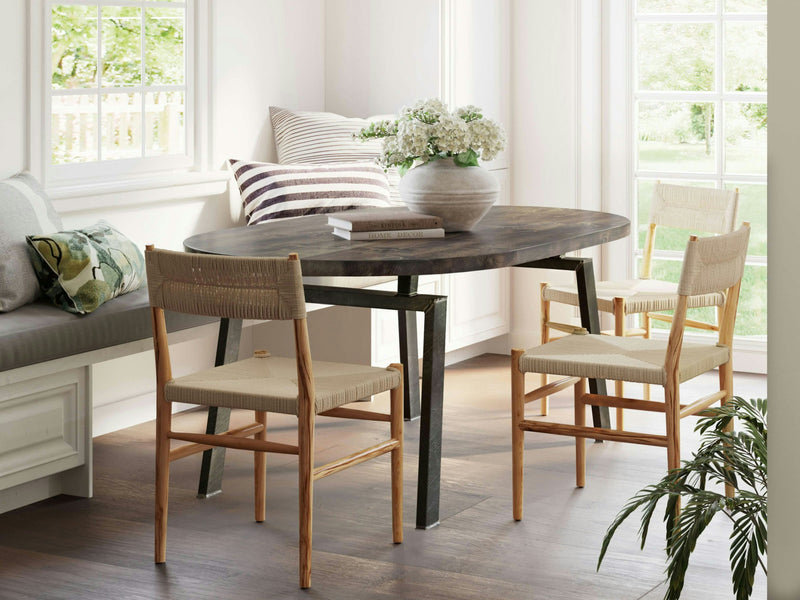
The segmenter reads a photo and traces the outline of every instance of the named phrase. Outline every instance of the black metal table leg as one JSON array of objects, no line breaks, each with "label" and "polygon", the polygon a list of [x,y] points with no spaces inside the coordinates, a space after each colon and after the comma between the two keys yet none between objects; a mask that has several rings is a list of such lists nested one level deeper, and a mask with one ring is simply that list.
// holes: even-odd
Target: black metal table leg
[{"label": "black metal table leg", "polygon": [[[400,360],[404,367],[404,420],[414,420],[420,416],[419,362],[418,357],[416,311],[398,311]],[[417,295],[418,276],[398,276],[398,294],[405,296]]]},{"label": "black metal table leg", "polygon": [[[217,447],[203,452],[198,491],[198,497],[205,498],[220,493],[222,489],[222,480],[225,457],[225,448]],[[221,319],[215,363],[215,367],[236,361],[238,357],[242,326],[242,319]],[[229,427],[230,408],[209,407],[208,412],[206,434],[218,434],[227,431]]]},{"label": "black metal table leg", "polygon": [[315,303],[389,309],[401,312],[423,312],[425,316],[423,346],[423,368],[421,389],[420,436],[416,527],[425,529],[435,526],[439,520],[439,496],[440,490],[444,357],[446,326],[446,296],[420,294],[405,295],[386,291],[326,287],[322,286],[305,286],[306,301]]},{"label": "black metal table leg", "polygon": [[443,399],[443,382],[446,322],[446,298],[440,297],[425,312],[423,358],[423,372],[421,402],[422,414],[420,430],[419,462],[416,527],[420,529],[428,529],[438,524],[439,520]]},{"label": "black metal table leg", "polygon": [[[577,265],[575,271],[577,283],[580,317],[581,315],[581,326],[593,334],[601,334],[592,259],[583,257]],[[611,428],[608,407],[591,406],[594,427]],[[607,395],[606,380],[589,379],[590,392],[594,394]]]},{"label": "black metal table leg", "polygon": [[[536,268],[574,271],[576,276],[581,326],[591,333],[596,334],[601,333],[593,269],[593,262],[591,258],[559,256],[523,264],[517,266],[529,268]],[[592,406],[593,423],[595,427],[611,428],[608,407]],[[605,380],[589,379],[590,392],[594,394],[606,395],[607,391]]]}]

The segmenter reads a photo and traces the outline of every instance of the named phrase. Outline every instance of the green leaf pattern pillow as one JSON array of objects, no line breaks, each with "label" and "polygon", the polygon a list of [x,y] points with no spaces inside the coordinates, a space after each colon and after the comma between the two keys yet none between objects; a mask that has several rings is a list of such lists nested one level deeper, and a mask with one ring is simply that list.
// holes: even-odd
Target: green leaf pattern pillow
[{"label": "green leaf pattern pillow", "polygon": [[32,263],[43,293],[57,306],[67,311],[80,314],[91,313],[106,301],[139,288],[145,283],[146,279],[143,255],[136,245],[104,220],[90,227],[78,230],[39,235],[26,236]]}]

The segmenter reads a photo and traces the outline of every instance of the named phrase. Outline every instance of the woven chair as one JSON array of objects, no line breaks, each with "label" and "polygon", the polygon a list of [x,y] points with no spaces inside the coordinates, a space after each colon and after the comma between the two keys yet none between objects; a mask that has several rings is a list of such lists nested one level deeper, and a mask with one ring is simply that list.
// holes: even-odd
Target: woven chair
[{"label": "woven chair", "polygon": [[[383,454],[391,453],[392,541],[402,543],[403,386],[401,365],[391,365],[388,369],[315,361],[312,369],[300,264],[296,254],[283,258],[242,258],[192,254],[159,250],[147,246],[146,262],[153,321],[157,377],[157,399],[155,563],[165,563],[169,474],[169,462],[217,446],[254,451],[255,521],[265,520],[266,451],[299,455],[299,576],[301,589],[310,587],[312,532],[313,481]],[[173,379],[163,310],[240,319],[293,320],[296,358],[280,358],[260,350],[254,357]],[[314,467],[315,416],[319,415],[390,422],[390,436],[387,440],[322,466]],[[171,408],[175,402],[255,411],[254,423],[217,435],[172,431]],[[294,445],[267,441],[266,433],[268,411],[298,416],[298,444]],[[390,389],[390,415],[342,407],[349,403]],[[191,442],[171,450],[171,439]]]},{"label": "woven chair", "polygon": [[[732,395],[731,347],[739,295],[750,231],[746,222],[739,230],[729,234],[704,238],[691,237],[686,250],[680,281],[677,288],[678,299],[668,341],[587,334],[584,330],[526,351],[514,349],[511,356],[512,422],[513,516],[517,520],[522,519],[524,431],[532,431],[576,437],[576,485],[583,488],[585,481],[585,447],[587,439],[600,439],[666,447],[668,468],[673,469],[680,466],[680,419],[699,413],[718,401],[724,404]],[[666,435],[622,431],[586,426],[586,405],[631,409],[665,413]],[[717,344],[683,343],[686,312],[693,296],[725,292]],[[525,404],[569,387],[574,386],[574,425],[525,419]],[[664,402],[660,402],[586,393],[586,378],[607,379],[661,385],[664,390]],[[687,405],[680,403],[679,387],[681,383],[719,367],[719,390]],[[526,372],[567,376],[526,394],[524,377]]]},{"label": "woven chair", "polygon": [[[734,231],[737,216],[739,194],[738,190],[725,190],[699,187],[679,186],[657,182],[653,190],[647,234],[639,279],[597,282],[596,287],[598,310],[614,315],[614,331],[602,332],[607,335],[650,337],[652,320],[672,322],[672,315],[660,313],[675,310],[678,301],[677,284],[651,279],[652,259],[657,227],[677,228],[697,233],[725,234]],[[540,295],[541,343],[547,343],[551,340],[550,329],[570,333],[580,328],[550,320],[551,302],[579,306],[576,285],[553,285],[542,282]],[[720,292],[689,297],[688,308],[717,307],[717,323],[710,323],[687,319],[684,325],[709,331],[718,331],[724,297]],[[632,314],[643,314],[642,328],[626,328],[625,317]],[[616,411],[616,428],[621,431],[624,426],[622,409]],[[620,396],[624,393],[623,383],[618,380],[615,384],[615,393]],[[541,403],[541,414],[546,416],[548,399],[544,396]],[[649,386],[644,385],[644,397],[649,398]],[[547,375],[541,374],[542,385],[547,384]]]}]

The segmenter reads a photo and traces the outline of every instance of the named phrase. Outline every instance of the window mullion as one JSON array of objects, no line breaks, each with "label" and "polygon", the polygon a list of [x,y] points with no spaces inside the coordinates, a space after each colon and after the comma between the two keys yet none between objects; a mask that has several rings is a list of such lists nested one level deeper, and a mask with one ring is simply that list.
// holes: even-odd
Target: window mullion
[{"label": "window mullion", "polygon": [[141,129],[140,138],[141,136],[140,147],[141,157],[146,157],[147,139],[147,135],[146,126],[147,122],[146,113],[146,94],[145,90],[146,80],[146,9],[143,1],[141,2],[140,39],[141,62],[140,69],[140,85],[141,115],[140,124]]},{"label": "window mullion", "polygon": [[[149,92],[166,92],[185,91],[187,86],[180,84],[171,84],[167,85],[133,86],[110,86],[102,88],[102,92],[106,94],[111,94],[118,93],[125,94],[138,93],[143,90]],[[93,92],[97,89],[93,87],[91,88],[76,88],[51,90],[51,95],[56,96],[86,95],[88,89]]]},{"label": "window mullion", "polygon": [[717,186],[721,189],[723,185],[723,178],[725,171],[725,149],[724,145],[725,139],[725,124],[724,105],[722,98],[725,91],[724,70],[725,34],[722,0],[717,0],[717,18],[715,26],[717,30],[715,80],[717,99],[715,103],[716,118],[715,133],[716,164],[718,179]]},{"label": "window mullion", "polygon": [[38,50],[42,53],[43,61],[41,77],[43,93],[43,105],[41,109],[44,116],[43,123],[43,135],[40,139],[42,144],[38,158],[41,173],[46,179],[52,168],[52,161],[50,157],[52,155],[53,119],[52,59],[52,54],[46,50],[52,46],[52,0],[48,0],[43,3],[41,16],[45,24],[41,30],[42,35]]},{"label": "window mullion", "polygon": [[97,161],[103,160],[102,149],[102,120],[103,116],[102,103],[102,87],[103,57],[102,53],[103,49],[102,41],[103,37],[102,22],[102,5],[97,5],[97,48],[96,69],[97,67],[96,79],[97,91],[96,89],[97,119],[96,127]]},{"label": "window mullion", "polygon": [[[635,170],[633,176],[638,179],[679,180],[704,181],[715,182],[719,177],[718,173],[714,172],[660,171]],[[744,174],[732,174],[725,178],[735,182],[760,184],[767,183],[767,175],[759,174]]]}]

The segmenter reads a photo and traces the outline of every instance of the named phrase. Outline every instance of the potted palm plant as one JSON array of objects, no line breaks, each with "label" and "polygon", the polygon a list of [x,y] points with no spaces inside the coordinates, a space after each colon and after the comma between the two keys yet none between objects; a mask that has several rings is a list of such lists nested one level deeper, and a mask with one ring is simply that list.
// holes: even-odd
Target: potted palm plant
[{"label": "potted palm plant", "polygon": [[[752,594],[755,573],[760,567],[766,575],[767,535],[767,399],[747,400],[735,396],[725,406],[707,411],[694,429],[702,433],[701,445],[690,461],[684,461],[681,467],[670,471],[662,480],[639,491],[618,514],[606,532],[597,566],[598,571],[612,538],[620,524],[641,508],[641,522],[638,534],[643,548],[646,541],[650,523],[660,500],[665,497],[666,548],[668,585],[664,600],[677,600],[681,594],[690,556],[700,536],[715,516],[724,515],[732,524],[730,555],[733,589],[737,600],[747,600]],[[733,487],[734,495],[729,498],[721,491],[725,484]],[[731,431],[729,425],[735,418],[738,422],[737,431]]]}]

